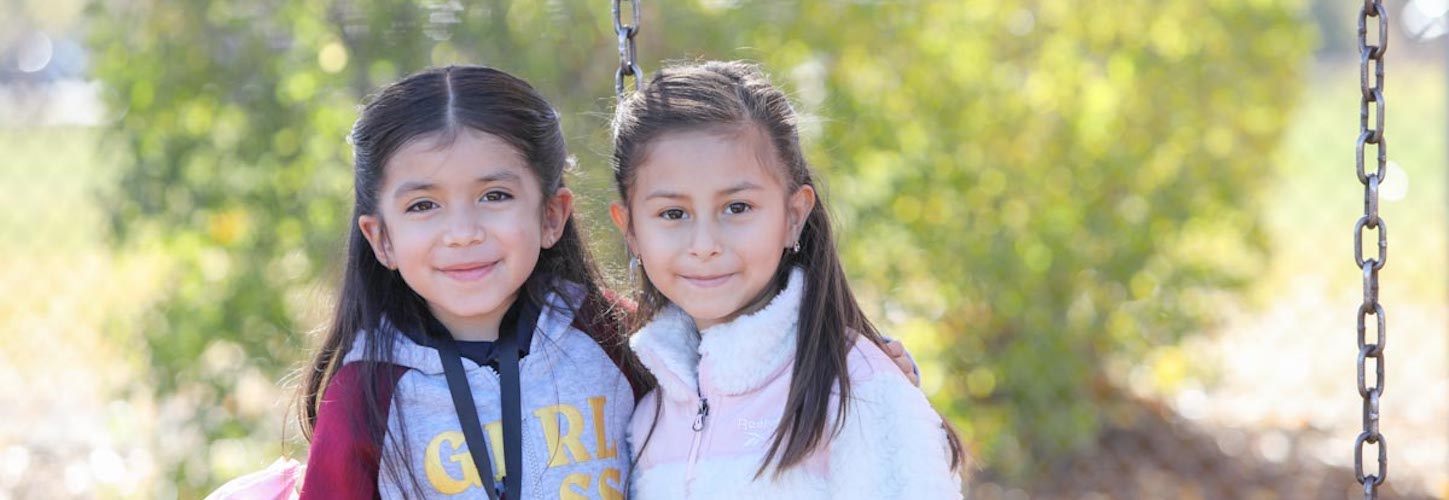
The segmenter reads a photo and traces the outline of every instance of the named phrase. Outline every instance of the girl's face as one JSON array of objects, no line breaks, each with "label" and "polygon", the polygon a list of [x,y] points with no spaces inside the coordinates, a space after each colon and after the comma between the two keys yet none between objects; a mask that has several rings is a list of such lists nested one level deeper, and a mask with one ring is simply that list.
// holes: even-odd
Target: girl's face
[{"label": "girl's face", "polygon": [[697,328],[704,329],[751,311],[769,301],[765,293],[786,249],[794,246],[804,222],[814,204],[814,189],[805,185],[791,193],[768,140],[755,126],[738,131],[697,131],[668,133],[652,141],[643,161],[637,165],[627,207],[616,201],[611,208],[611,217],[628,239],[631,250],[639,257],[651,283],[695,320]]},{"label": "girl's face", "polygon": [[423,136],[406,144],[386,163],[376,214],[360,216],[358,223],[381,263],[400,272],[406,284],[427,301],[433,314],[458,338],[487,341],[496,337],[499,322],[539,260],[541,249],[551,247],[560,237],[571,210],[572,196],[568,188],[560,188],[545,200],[536,177],[517,150],[496,136],[471,130],[459,134],[453,141],[440,145],[436,137]]}]

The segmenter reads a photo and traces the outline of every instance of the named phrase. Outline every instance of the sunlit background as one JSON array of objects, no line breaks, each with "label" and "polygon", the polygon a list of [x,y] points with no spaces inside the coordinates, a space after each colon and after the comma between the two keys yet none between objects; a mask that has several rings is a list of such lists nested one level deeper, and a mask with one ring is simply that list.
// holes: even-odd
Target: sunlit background
[{"label": "sunlit background", "polygon": [[[1252,0],[1003,1],[644,1],[638,50],[646,73],[668,59],[741,58],[762,62],[806,114],[805,137],[841,226],[847,267],[872,317],[917,356],[931,400],[959,427],[975,460],[973,498],[1351,498],[1362,494],[1353,476],[1353,441],[1361,429],[1354,330],[1363,277],[1353,262],[1351,231],[1364,203],[1353,165],[1359,103],[1356,1]],[[607,1],[307,0],[0,0],[0,498],[200,498],[222,482],[286,456],[306,460],[291,406],[295,371],[327,317],[350,206],[350,151],[344,139],[360,102],[378,87],[429,64],[472,63],[499,67],[530,80],[559,107],[581,171],[573,179],[595,246],[617,276],[619,244],[602,211],[612,195],[606,161],[617,42]],[[1382,429],[1389,443],[1387,498],[1449,498],[1449,276],[1445,74],[1449,0],[1391,0],[1386,85],[1389,172],[1381,192],[1391,257],[1380,278],[1389,331]]]}]

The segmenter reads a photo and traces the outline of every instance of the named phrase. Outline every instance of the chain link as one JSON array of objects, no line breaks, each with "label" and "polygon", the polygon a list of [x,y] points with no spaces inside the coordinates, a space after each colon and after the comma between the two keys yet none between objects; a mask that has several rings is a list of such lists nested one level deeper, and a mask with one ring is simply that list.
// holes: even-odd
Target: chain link
[{"label": "chain link", "polygon": [[[1356,141],[1356,174],[1364,189],[1364,215],[1355,222],[1353,245],[1355,263],[1363,274],[1363,301],[1357,310],[1357,388],[1362,400],[1362,431],[1354,441],[1354,471],[1356,480],[1362,485],[1365,499],[1377,499],[1377,489],[1387,477],[1387,441],[1379,432],[1380,399],[1385,389],[1385,359],[1383,355],[1387,334],[1384,308],[1379,302],[1379,272],[1387,261],[1387,227],[1379,213],[1379,197],[1380,185],[1386,175],[1387,151],[1385,135],[1384,60],[1388,39],[1386,11],[1379,0],[1364,0],[1358,16],[1358,46],[1360,50],[1360,132]],[[1363,461],[1365,445],[1377,445],[1377,470],[1365,476]],[[1378,255],[1364,259],[1363,244],[1366,230],[1377,230]],[[1371,173],[1367,168],[1365,154],[1370,145],[1374,146],[1376,166]],[[1375,18],[1377,27],[1377,45],[1369,45],[1369,18]],[[1375,317],[1376,334],[1370,344],[1367,330],[1369,314]],[[1369,360],[1373,360],[1373,387],[1368,386],[1367,367]]]},{"label": "chain link", "polygon": [[622,17],[622,0],[612,0],[612,11],[615,31],[618,39],[619,63],[615,73],[615,80],[616,99],[623,100],[626,74],[633,77],[634,91],[638,91],[642,85],[643,73],[637,63],[637,51],[635,43],[635,37],[640,29],[640,17],[639,0],[628,0],[631,6],[632,24],[624,24]]}]

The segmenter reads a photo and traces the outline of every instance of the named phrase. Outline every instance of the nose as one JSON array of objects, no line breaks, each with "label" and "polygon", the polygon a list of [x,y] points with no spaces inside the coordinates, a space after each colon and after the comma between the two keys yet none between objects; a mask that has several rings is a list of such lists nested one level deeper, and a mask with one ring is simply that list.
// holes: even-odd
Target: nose
[{"label": "nose", "polygon": [[706,218],[694,225],[689,244],[689,254],[697,258],[704,259],[719,255],[721,251],[717,225]]},{"label": "nose", "polygon": [[472,210],[459,210],[453,212],[448,219],[446,228],[443,237],[443,243],[448,246],[455,247],[469,246],[484,241],[486,234],[483,227],[482,218]]}]

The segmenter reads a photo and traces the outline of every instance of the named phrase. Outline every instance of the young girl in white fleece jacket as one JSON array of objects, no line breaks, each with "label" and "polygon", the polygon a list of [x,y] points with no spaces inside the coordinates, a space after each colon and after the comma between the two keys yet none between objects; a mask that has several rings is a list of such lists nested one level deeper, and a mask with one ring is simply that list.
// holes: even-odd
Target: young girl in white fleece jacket
[{"label": "young girl in white fleece jacket", "polygon": [[619,106],[615,118],[615,178],[621,198],[610,210],[643,274],[639,316],[647,323],[632,337],[631,346],[659,384],[637,407],[629,430],[636,464],[629,483],[634,498],[960,498],[963,451],[953,431],[881,350],[882,337],[860,310],[846,282],[825,208],[800,149],[794,114],[786,98],[755,66],[734,62],[710,62],[667,68]]}]

